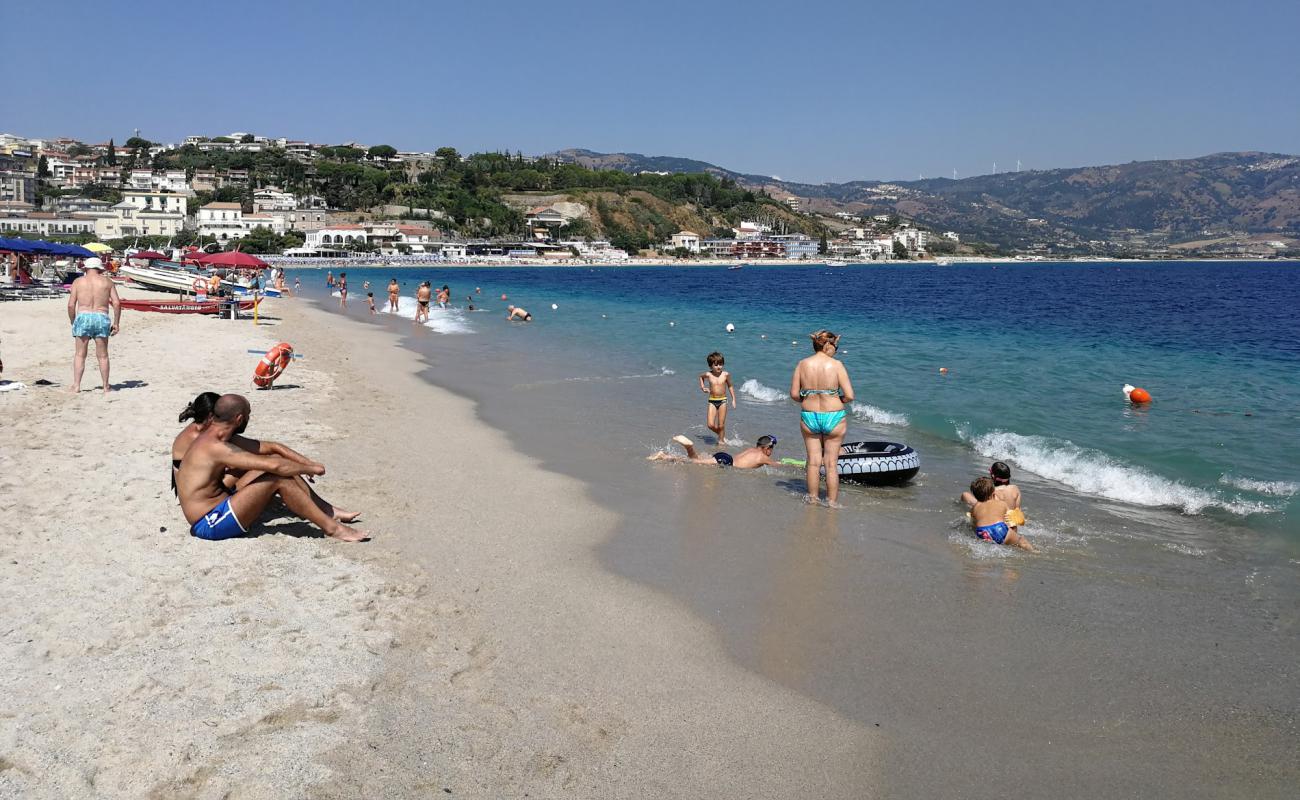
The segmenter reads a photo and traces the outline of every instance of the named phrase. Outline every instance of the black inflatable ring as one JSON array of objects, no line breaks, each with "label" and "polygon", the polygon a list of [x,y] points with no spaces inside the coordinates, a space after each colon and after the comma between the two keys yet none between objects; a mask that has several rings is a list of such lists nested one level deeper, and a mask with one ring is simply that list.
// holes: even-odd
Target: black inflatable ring
[{"label": "black inflatable ring", "polygon": [[899,443],[874,441],[845,443],[841,448],[837,463],[837,473],[842,481],[872,485],[897,485],[909,481],[920,471],[920,456],[909,446]]}]

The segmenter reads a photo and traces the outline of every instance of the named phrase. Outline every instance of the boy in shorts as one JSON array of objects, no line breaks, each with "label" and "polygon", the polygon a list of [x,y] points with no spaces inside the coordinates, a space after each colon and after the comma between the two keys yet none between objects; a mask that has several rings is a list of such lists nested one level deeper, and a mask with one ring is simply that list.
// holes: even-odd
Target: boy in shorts
[{"label": "boy in shorts", "polygon": [[[1009,465],[1000,461],[992,464],[989,471],[995,487],[994,496],[1005,503],[1008,507],[1006,521],[1009,527],[1018,531],[1018,527],[1024,525],[1027,521],[1021,506],[1021,492],[1019,488],[1011,483],[1011,471]],[[968,508],[976,504],[976,498],[968,491],[963,493],[961,498]]]},{"label": "boy in shorts", "polygon": [[719,446],[725,443],[728,392],[730,394],[731,408],[736,408],[735,392],[729,372],[724,370],[725,361],[722,353],[716,351],[707,355],[706,362],[710,370],[699,375],[699,389],[708,396],[708,406],[706,414],[706,426],[716,434]]},{"label": "boy in shorts", "polygon": [[1018,547],[1029,552],[1037,552],[1035,548],[1014,529],[1008,525],[1006,519],[1009,509],[1006,503],[995,496],[995,486],[992,477],[982,477],[971,483],[970,492],[975,501],[970,513],[976,536],[992,543]]}]

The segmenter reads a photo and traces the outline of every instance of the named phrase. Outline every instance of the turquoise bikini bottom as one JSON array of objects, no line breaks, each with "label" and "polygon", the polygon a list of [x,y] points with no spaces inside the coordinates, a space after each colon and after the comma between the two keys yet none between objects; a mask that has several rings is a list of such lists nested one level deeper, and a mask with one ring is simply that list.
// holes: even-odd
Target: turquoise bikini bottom
[{"label": "turquoise bikini bottom", "polygon": [[801,411],[800,416],[803,426],[811,433],[821,435],[830,435],[844,419],[847,414],[844,410],[830,412]]}]

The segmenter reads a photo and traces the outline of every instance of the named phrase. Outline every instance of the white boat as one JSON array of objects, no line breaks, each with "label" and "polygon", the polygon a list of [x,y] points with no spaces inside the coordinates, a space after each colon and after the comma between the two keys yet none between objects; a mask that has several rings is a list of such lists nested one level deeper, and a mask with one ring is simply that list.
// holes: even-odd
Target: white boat
[{"label": "white boat", "polygon": [[197,272],[188,270],[153,266],[143,267],[124,264],[119,270],[120,274],[130,278],[135,283],[146,289],[184,294],[194,294],[193,284],[196,279],[207,280]]},{"label": "white boat", "polygon": [[847,266],[847,262],[839,261],[827,261],[824,266],[834,268],[843,267]]}]

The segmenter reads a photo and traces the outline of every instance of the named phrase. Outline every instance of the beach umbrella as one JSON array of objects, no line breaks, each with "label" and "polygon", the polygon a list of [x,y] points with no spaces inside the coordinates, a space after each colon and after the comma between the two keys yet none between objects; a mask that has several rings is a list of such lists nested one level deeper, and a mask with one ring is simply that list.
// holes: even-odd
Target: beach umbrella
[{"label": "beach umbrella", "polygon": [[169,257],[159,252],[148,250],[147,250],[134,253],[128,257],[138,259],[145,259],[150,260],[161,259],[165,260]]},{"label": "beach umbrella", "polygon": [[242,269],[260,269],[268,267],[267,263],[256,257],[239,251],[230,251],[204,255],[194,259],[199,263],[207,267],[222,267]]},{"label": "beach umbrella", "polygon": [[111,252],[112,248],[105,244],[98,242],[93,242],[84,245],[84,248],[95,253],[102,253]]},{"label": "beach umbrella", "polygon": [[13,239],[0,237],[0,250],[4,250],[17,253],[30,253],[35,251],[30,241],[19,239]]}]

